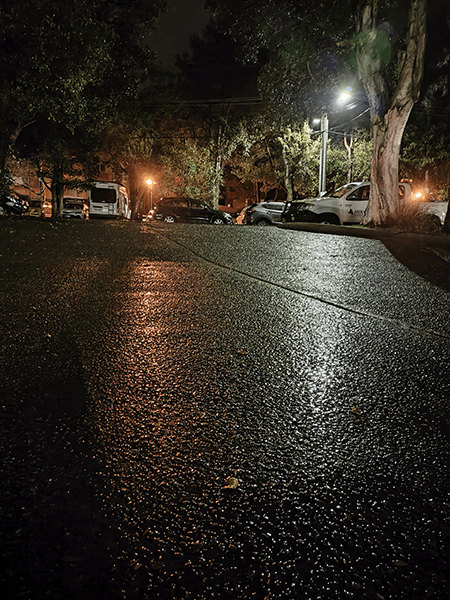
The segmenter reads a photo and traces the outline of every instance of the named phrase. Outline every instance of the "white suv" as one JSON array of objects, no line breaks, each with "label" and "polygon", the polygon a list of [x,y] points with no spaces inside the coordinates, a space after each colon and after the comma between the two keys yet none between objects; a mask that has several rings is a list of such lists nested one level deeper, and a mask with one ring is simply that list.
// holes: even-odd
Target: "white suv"
[{"label": "white suv", "polygon": [[[326,223],[335,225],[352,224],[357,224],[361,222],[368,204],[370,193],[370,182],[358,182],[347,184],[337,189],[328,196],[294,201],[286,205],[281,219],[283,223],[300,222]],[[423,211],[433,216],[437,223],[443,224],[449,203],[441,202],[433,202],[429,196],[423,190],[413,189],[409,183],[401,182],[399,186],[399,197],[409,200],[410,199],[423,204]]]}]

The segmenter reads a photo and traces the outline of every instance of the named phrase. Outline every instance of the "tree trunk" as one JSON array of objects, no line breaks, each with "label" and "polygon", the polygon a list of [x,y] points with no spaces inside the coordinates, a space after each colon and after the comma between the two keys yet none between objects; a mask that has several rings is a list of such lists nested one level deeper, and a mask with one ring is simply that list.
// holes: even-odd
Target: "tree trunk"
[{"label": "tree trunk", "polygon": [[[136,220],[140,217],[142,217],[141,212],[141,206],[143,206],[144,196],[147,192],[148,195],[148,190],[144,189],[144,185],[142,181],[142,174],[145,168],[141,162],[135,161],[136,162],[130,161],[130,163],[125,165],[120,165],[123,172],[127,173],[130,186],[131,220]],[[147,214],[145,210],[143,214]]]},{"label": "tree trunk", "polygon": [[287,201],[292,203],[293,197],[293,188],[291,172],[289,163],[286,151],[286,143],[282,140],[282,156],[285,168],[285,185],[287,193]]},{"label": "tree trunk", "polygon": [[349,183],[353,181],[353,157],[352,153],[353,147],[353,134],[351,134],[349,140],[347,140],[347,136],[345,134],[344,139],[344,145],[347,151],[348,162],[347,179],[347,183]]},{"label": "tree trunk", "polygon": [[378,26],[378,0],[361,0],[357,6],[355,17],[358,34],[356,45],[356,53],[358,72],[368,98],[370,108],[374,142],[371,166],[371,194],[368,209],[364,220],[365,224],[382,225],[395,221],[399,207],[398,188],[398,161],[403,133],[414,103],[418,100],[424,67],[426,36],[426,0],[411,0],[406,43],[399,57],[397,88],[389,98],[389,86],[384,69],[391,60],[391,43],[387,36]]},{"label": "tree trunk", "polygon": [[7,191],[10,183],[9,175],[9,171],[6,167],[6,163],[11,147],[14,145],[24,126],[20,123],[9,123],[5,131],[2,131],[0,137],[0,190],[2,193]]},{"label": "tree trunk", "polygon": [[64,188],[64,184],[60,182],[52,182],[51,186],[52,198],[52,218],[59,219],[63,217],[63,208]]},{"label": "tree trunk", "polygon": [[57,160],[53,163],[51,184],[52,202],[52,219],[59,219],[63,217],[63,209],[64,187],[63,169],[61,164]]},{"label": "tree trunk", "polygon": [[215,161],[214,174],[214,178],[212,194],[213,208],[217,210],[219,206],[220,192],[220,185],[222,181],[222,175],[223,171],[222,166],[222,160],[220,155],[217,155]]},{"label": "tree trunk", "polygon": [[391,225],[395,223],[400,208],[399,203],[398,182],[399,184],[398,168],[400,149],[404,130],[414,103],[412,101],[402,108],[391,108],[379,122],[373,124],[373,151],[371,165],[371,189],[370,202],[364,220],[365,224],[380,225]]},{"label": "tree trunk", "polygon": [[220,192],[220,188],[223,178],[222,150],[222,146],[224,130],[224,126],[219,122],[214,132],[215,139],[213,140],[214,156],[214,166],[212,186],[212,200],[213,208],[217,210],[219,206]]}]

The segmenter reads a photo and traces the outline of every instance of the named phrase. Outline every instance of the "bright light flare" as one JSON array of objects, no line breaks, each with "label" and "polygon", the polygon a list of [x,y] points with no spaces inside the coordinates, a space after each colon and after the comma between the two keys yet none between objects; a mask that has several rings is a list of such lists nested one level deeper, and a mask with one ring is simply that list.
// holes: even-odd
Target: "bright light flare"
[{"label": "bright light flare", "polygon": [[347,87],[339,96],[337,100],[338,104],[342,106],[348,102],[351,98],[352,96],[351,91],[352,93],[352,89],[351,87]]}]

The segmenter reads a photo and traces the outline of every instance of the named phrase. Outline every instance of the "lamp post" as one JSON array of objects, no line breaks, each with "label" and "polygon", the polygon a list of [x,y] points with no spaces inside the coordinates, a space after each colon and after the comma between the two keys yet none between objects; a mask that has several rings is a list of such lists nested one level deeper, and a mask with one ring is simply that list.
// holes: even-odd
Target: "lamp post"
[{"label": "lamp post", "polygon": [[[319,195],[320,197],[325,195],[327,191],[326,186],[326,170],[327,152],[329,128],[328,114],[324,112],[320,120],[321,146],[320,151],[319,174]],[[341,93],[338,99],[338,104],[342,106],[347,103],[351,96],[352,89],[348,86],[345,91]]]},{"label": "lamp post", "polygon": [[150,210],[154,209],[153,208],[152,193],[152,187],[154,183],[154,181],[149,178],[146,181],[147,184],[150,188]]},{"label": "lamp post", "polygon": [[327,155],[328,133],[328,117],[326,113],[324,113],[321,118],[320,122],[321,132],[321,147],[320,152],[319,175],[319,197],[326,195],[326,167]]}]

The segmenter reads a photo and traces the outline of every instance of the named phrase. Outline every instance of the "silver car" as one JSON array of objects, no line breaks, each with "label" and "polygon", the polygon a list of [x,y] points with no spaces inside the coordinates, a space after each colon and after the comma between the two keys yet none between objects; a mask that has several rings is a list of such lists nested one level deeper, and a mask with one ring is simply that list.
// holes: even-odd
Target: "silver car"
[{"label": "silver car", "polygon": [[84,219],[88,218],[88,208],[84,200],[77,198],[63,198],[63,218],[71,218]]},{"label": "silver car", "polygon": [[247,209],[243,219],[243,224],[248,225],[267,226],[276,224],[281,222],[281,216],[286,204],[285,202],[262,202],[253,205]]}]

